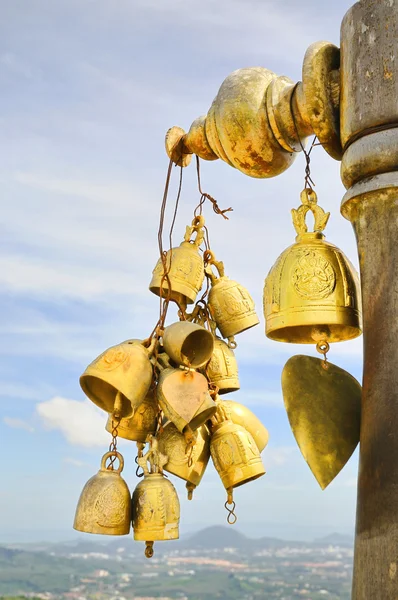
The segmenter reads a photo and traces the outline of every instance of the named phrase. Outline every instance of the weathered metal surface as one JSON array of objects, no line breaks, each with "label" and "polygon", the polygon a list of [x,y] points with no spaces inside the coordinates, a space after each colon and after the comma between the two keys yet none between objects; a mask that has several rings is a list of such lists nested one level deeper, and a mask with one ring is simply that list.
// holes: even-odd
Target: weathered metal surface
[{"label": "weathered metal surface", "polygon": [[345,16],[342,24],[341,37],[341,139],[344,148],[358,135],[362,137],[367,130],[397,122],[398,99],[398,79],[397,72],[398,56],[397,47],[398,27],[397,12],[398,8],[396,0],[363,0],[354,5]]},{"label": "weathered metal surface", "polygon": [[218,157],[247,175],[258,178],[274,177],[287,169],[292,163],[309,135],[315,133],[328,153],[339,161],[342,152],[339,134],[339,99],[340,85],[339,70],[340,50],[328,42],[317,42],[308,48],[303,65],[303,81],[296,85],[286,77],[279,77],[271,71],[261,67],[240,69],[230,74],[222,84],[206,117],[197,118],[186,135],[180,127],[172,127],[166,135],[166,151],[175,163],[185,167],[189,163],[192,152],[206,160],[214,160]]},{"label": "weathered metal surface", "polygon": [[341,108],[341,139],[346,149],[342,164],[342,179],[348,190],[342,202],[342,214],[351,220],[357,237],[361,274],[364,338],[364,366],[356,536],[352,600],[396,600],[398,596],[398,390],[397,350],[398,328],[398,162],[397,150],[398,96],[398,63],[397,58],[398,4],[396,0],[362,0],[350,9],[343,21],[341,35],[341,75],[342,85]]}]

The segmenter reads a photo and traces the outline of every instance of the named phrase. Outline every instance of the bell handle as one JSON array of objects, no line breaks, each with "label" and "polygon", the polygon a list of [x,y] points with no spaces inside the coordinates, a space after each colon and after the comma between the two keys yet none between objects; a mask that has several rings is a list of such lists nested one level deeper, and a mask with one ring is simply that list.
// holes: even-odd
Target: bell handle
[{"label": "bell handle", "polygon": [[297,234],[300,235],[307,233],[308,229],[305,220],[308,212],[311,211],[314,217],[314,232],[319,233],[324,230],[330,217],[330,212],[326,213],[317,203],[317,193],[311,188],[306,187],[300,194],[301,204],[298,209],[291,209],[293,224]]},{"label": "bell handle", "polygon": [[221,261],[217,261],[214,253],[210,250],[206,250],[205,259],[207,264],[205,268],[205,273],[210,279],[213,285],[218,279],[214,274],[212,268],[213,264],[217,270],[219,278],[224,277],[225,273],[224,263]]},{"label": "bell handle", "polygon": [[[184,238],[185,242],[191,243],[197,247],[198,247],[202,244],[204,237],[204,230],[205,220],[202,215],[198,215],[192,220],[191,226],[187,226]],[[196,236],[194,240],[190,239],[195,232]]]},{"label": "bell handle", "polygon": [[[148,354],[148,357],[151,358],[156,348],[156,346],[158,342],[158,338],[156,336],[151,339],[144,340],[142,343]],[[147,344],[149,345],[147,347],[146,343]]]},{"label": "bell handle", "polygon": [[115,451],[109,451],[103,455],[101,462],[101,471],[107,471],[111,470],[106,467],[106,460],[112,456],[116,456],[119,461],[119,468],[117,469],[111,469],[119,473],[123,472],[124,465],[124,461],[123,457],[119,452]]}]

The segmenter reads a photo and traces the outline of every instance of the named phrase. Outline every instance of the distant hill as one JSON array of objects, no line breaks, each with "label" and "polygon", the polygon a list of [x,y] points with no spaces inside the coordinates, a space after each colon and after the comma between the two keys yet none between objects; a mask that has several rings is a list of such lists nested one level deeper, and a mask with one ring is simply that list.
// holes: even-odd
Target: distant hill
[{"label": "distant hill", "polygon": [[353,546],[354,542],[354,536],[345,535],[337,533],[333,533],[324,537],[315,539],[314,544],[324,545],[345,546]]}]

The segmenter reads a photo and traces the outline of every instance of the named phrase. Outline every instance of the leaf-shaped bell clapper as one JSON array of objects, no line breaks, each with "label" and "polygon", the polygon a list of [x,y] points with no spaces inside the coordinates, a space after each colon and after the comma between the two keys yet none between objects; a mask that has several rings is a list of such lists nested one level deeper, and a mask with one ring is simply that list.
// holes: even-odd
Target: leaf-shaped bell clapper
[{"label": "leaf-shaped bell clapper", "polygon": [[113,413],[117,394],[120,403],[119,412],[120,417],[130,417],[138,406],[143,402],[149,390],[152,381],[153,369],[150,359],[153,349],[154,341],[147,349],[140,340],[129,340],[108,349],[91,363],[80,378],[80,385],[87,396],[99,407],[109,413]]},{"label": "leaf-shaped bell clapper", "polygon": [[[211,316],[224,338],[230,338],[258,324],[259,320],[255,310],[254,302],[246,288],[235,281],[231,280],[225,275],[223,263],[215,260],[214,254],[210,251],[207,251],[208,260],[207,261],[206,274],[211,280],[211,287],[207,301]],[[219,277],[215,276],[212,269],[213,264],[218,271]]]},{"label": "leaf-shaped bell clapper", "polygon": [[258,478],[265,474],[265,470],[263,465],[258,447],[251,434],[243,427],[228,419],[227,414],[223,407],[223,402],[219,402],[216,415],[212,420],[212,433],[210,447],[212,460],[225,488],[229,492],[235,488]]},{"label": "leaf-shaped bell clapper", "polygon": [[188,425],[192,431],[195,431],[215,414],[217,407],[209,392],[208,386],[208,382],[205,376],[191,369],[173,368],[166,368],[160,372],[157,388],[157,398],[159,405],[163,412],[165,417],[172,422],[182,434]]},{"label": "leaf-shaped bell clapper", "polygon": [[[197,296],[203,284],[204,278],[204,267],[203,258],[199,252],[199,248],[204,238],[204,228],[205,221],[203,216],[197,216],[192,222],[191,226],[187,226],[184,240],[179,246],[168,251],[164,260],[160,258],[155,267],[149,289],[158,296],[167,297],[170,281],[171,293],[170,298],[182,306],[194,303]],[[166,265],[167,279],[165,276],[165,267]]]},{"label": "leaf-shaped bell clapper", "polygon": [[226,399],[220,400],[222,406],[226,413],[228,419],[229,419],[234,423],[243,427],[251,434],[261,454],[267,445],[269,440],[269,434],[267,429],[253,412],[248,408],[240,403]]},{"label": "leaf-shaped bell clapper", "polygon": [[[308,344],[320,342],[335,342],[352,339],[361,334],[361,300],[358,276],[352,264],[339,248],[326,241],[322,232],[326,226],[329,216],[317,203],[317,198],[314,190],[304,189],[301,195],[301,207],[292,210],[293,222],[297,233],[296,242],[282,253],[271,269],[265,281],[264,294],[264,311],[267,337],[277,341]],[[304,219],[310,210],[314,214],[314,232],[309,232]]]},{"label": "leaf-shaped bell clapper", "polygon": [[213,353],[214,347],[214,338],[211,332],[207,330],[203,327],[187,321],[180,321],[166,327],[162,335],[164,349],[168,356],[175,364],[192,368],[196,368],[200,367],[209,361]]},{"label": "leaf-shaped bell clapper", "polygon": [[240,384],[238,374],[238,364],[234,352],[227,343],[219,338],[215,338],[214,343],[214,352],[209,362],[206,367],[206,374],[210,382],[216,385],[220,395],[236,391],[240,389]]},{"label": "leaf-shaped bell clapper", "polygon": [[[173,484],[163,476],[163,468],[169,459],[159,451],[156,438],[152,437],[149,451],[143,456],[138,459],[138,464],[144,469],[144,478],[135,488],[132,499],[132,520],[135,540],[146,542],[145,555],[149,558],[153,556],[153,543],[157,541],[179,539],[179,530],[180,508],[178,496]],[[147,461],[151,465],[148,470]]]},{"label": "leaf-shaped bell clapper", "polygon": [[205,424],[203,425],[194,432],[190,432],[192,439],[188,436],[180,433],[173,423],[168,422],[157,436],[160,451],[168,457],[168,461],[164,467],[165,470],[179,477],[187,482],[188,495],[188,499],[192,499],[193,490],[199,485],[206,469],[210,456],[210,434]]},{"label": "leaf-shaped bell clapper", "polygon": [[[79,531],[94,534],[113,535],[125,535],[129,533],[131,524],[131,496],[128,486],[120,474],[123,469],[124,462],[121,453],[115,452],[107,452],[102,458],[100,471],[86,483],[80,496],[77,506],[73,528]],[[116,456],[119,461],[119,468],[114,470],[112,462],[107,468],[106,461],[112,456]]]},{"label": "leaf-shaped bell clapper", "polygon": [[[122,438],[143,443],[146,441],[148,435],[155,434],[157,426],[157,421],[158,411],[156,399],[153,393],[149,392],[145,399],[136,409],[133,416],[120,419],[117,425],[117,435]],[[106,429],[109,433],[113,432],[115,421],[110,413],[106,426]]]}]

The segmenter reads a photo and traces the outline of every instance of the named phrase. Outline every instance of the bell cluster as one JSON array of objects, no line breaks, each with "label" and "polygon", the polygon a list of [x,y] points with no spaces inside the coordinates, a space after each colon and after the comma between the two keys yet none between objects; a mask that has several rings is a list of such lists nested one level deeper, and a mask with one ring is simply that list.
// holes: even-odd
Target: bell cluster
[{"label": "bell cluster", "polygon": [[[200,484],[211,456],[226,492],[226,506],[229,524],[236,521],[233,489],[266,474],[260,455],[268,443],[268,432],[258,418],[246,407],[224,396],[240,389],[237,360],[234,351],[237,345],[234,337],[259,323],[252,298],[244,287],[225,275],[223,262],[218,262],[209,248],[201,253],[201,245],[204,241],[204,219],[200,215],[187,227],[183,243],[160,258],[154,270],[150,288],[165,303],[174,302],[178,304],[180,320],[167,326],[159,322],[153,336],[147,340],[130,339],[108,349],[89,365],[80,379],[81,387],[90,400],[109,414],[106,429],[113,436],[110,450],[103,456],[100,471],[88,481],[81,494],[76,511],[74,528],[83,532],[111,535],[128,535],[132,524],[135,540],[146,542],[145,556],[152,557],[154,542],[179,538],[180,503],[175,488],[164,472],[177,476],[186,482],[188,499],[192,499],[195,488]],[[132,494],[122,476],[123,458],[116,448],[118,436],[137,443],[137,475],[142,478]],[[207,291],[196,301],[206,279]],[[192,313],[186,311],[188,304],[194,304]]]}]

